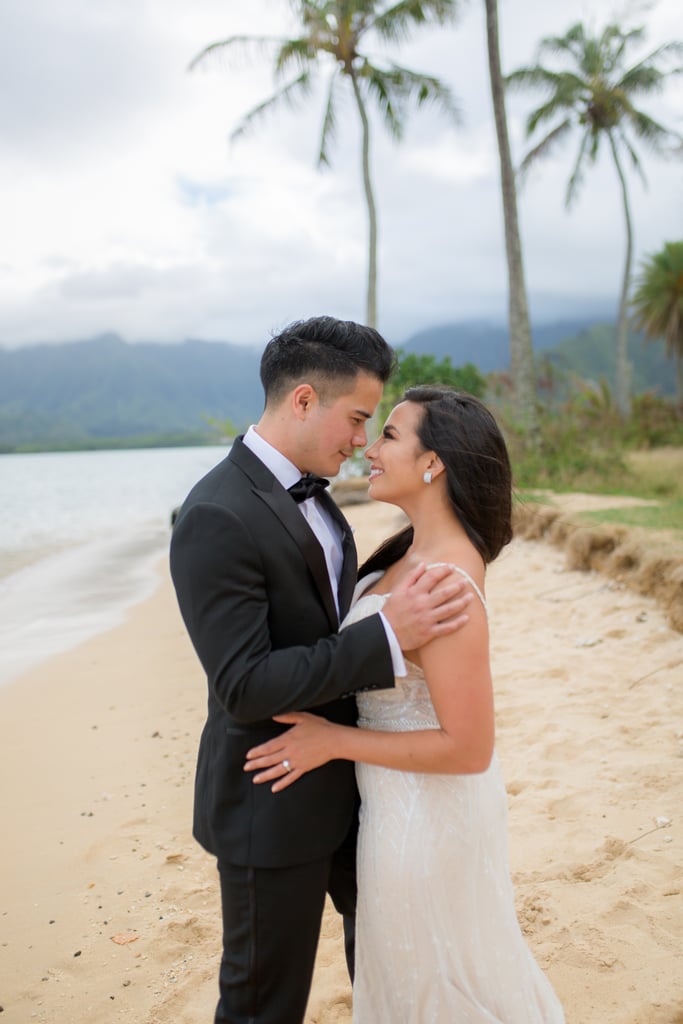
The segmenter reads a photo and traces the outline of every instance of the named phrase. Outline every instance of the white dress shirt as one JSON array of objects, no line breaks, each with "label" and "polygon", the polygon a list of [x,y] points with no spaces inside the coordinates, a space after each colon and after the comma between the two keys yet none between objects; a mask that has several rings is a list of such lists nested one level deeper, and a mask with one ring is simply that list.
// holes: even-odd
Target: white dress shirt
[{"label": "white dress shirt", "polygon": [[[339,615],[338,590],[343,560],[341,533],[338,525],[323,506],[312,497],[300,502],[298,507],[321,545],[324,555],[336,608]],[[244,443],[270,471],[282,486],[287,489],[297,482],[302,476],[301,471],[277,449],[259,435],[252,424],[248,429],[243,439]],[[398,676],[406,676],[405,664],[401,650],[393,630],[383,613],[379,613],[387,636],[394,672]]]}]

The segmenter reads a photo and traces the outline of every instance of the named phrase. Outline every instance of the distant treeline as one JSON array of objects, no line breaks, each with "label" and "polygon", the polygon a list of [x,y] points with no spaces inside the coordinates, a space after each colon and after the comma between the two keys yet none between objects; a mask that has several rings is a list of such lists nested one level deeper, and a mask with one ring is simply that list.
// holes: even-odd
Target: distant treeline
[{"label": "distant treeline", "polygon": [[[260,348],[189,340],[179,344],[127,343],[113,334],[85,341],[0,350],[0,448],[1,452],[119,447],[151,447],[209,443],[221,439],[214,421],[233,423],[238,430],[259,417],[263,399],[258,374]],[[612,389],[614,380],[614,327],[571,321],[539,326],[534,331],[534,343],[543,399],[563,398],[563,390],[573,375],[597,383],[604,379]],[[505,327],[477,322],[441,326],[417,333],[400,347],[407,353],[429,354],[441,359],[448,356],[453,367],[473,363],[483,374],[506,371],[509,359],[508,335]],[[674,371],[660,344],[644,344],[640,335],[630,338],[634,394],[651,391],[673,398]]]}]

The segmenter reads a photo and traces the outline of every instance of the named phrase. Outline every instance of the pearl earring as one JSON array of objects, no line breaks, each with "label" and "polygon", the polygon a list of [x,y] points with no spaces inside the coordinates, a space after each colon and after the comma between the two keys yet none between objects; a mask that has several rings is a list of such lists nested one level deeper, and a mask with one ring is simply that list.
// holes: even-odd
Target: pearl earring
[{"label": "pearl earring", "polygon": [[426,471],[423,475],[423,479],[426,484],[431,484],[432,480],[432,474],[430,471]]}]

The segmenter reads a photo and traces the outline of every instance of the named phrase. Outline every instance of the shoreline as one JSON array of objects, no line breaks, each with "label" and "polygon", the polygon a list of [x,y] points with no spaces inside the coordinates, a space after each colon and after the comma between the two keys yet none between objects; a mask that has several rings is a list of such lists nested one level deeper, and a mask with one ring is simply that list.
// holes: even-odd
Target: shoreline
[{"label": "shoreline", "polygon": [[[7,827],[0,855],[3,882],[0,906],[3,1022],[164,1024],[196,1024],[213,1016],[220,945],[220,914],[214,862],[190,837],[195,752],[204,719],[206,684],[181,622],[167,568],[162,567],[154,594],[127,610],[125,622],[47,660],[0,689],[0,783]],[[569,1024],[672,1024],[683,1002],[679,967],[683,919],[683,832],[678,814],[683,802],[683,694],[680,687],[683,637],[669,628],[655,603],[598,574],[566,570],[563,552],[542,541],[516,540],[490,568],[487,584],[497,708],[497,746],[508,789],[511,862],[521,929],[564,1004]],[[349,1024],[351,1001],[337,917],[327,908],[306,1024]],[[364,504],[344,510],[355,529],[361,559],[399,522],[395,508]]]},{"label": "shoreline", "polygon": [[170,535],[168,527],[141,525],[112,537],[105,535],[82,543],[54,548],[0,579],[0,688],[11,684],[19,676],[59,653],[70,650],[92,637],[105,633],[125,621],[131,609],[150,596],[161,583]]}]

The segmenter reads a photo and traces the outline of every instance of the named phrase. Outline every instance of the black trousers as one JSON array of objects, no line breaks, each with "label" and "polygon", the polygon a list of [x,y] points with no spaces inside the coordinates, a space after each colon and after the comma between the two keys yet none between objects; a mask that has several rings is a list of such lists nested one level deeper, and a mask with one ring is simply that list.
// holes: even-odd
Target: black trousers
[{"label": "black trousers", "polygon": [[355,871],[355,842],[350,842],[331,856],[308,864],[272,869],[233,865],[219,860],[223,923],[223,953],[219,975],[220,995],[214,1024],[299,1024],[303,1022],[311,983],[326,892],[344,919],[345,952],[351,979],[353,972],[356,890]]}]

